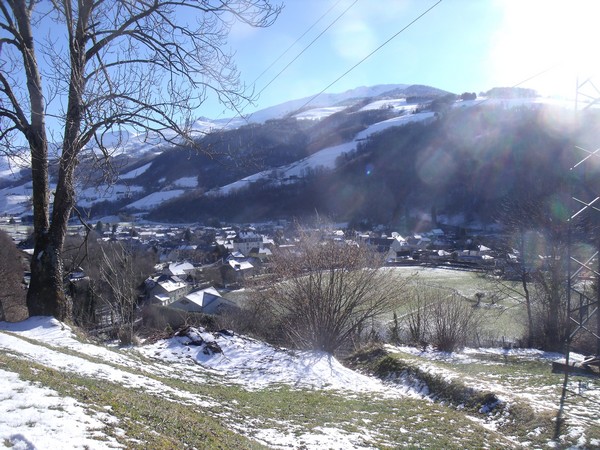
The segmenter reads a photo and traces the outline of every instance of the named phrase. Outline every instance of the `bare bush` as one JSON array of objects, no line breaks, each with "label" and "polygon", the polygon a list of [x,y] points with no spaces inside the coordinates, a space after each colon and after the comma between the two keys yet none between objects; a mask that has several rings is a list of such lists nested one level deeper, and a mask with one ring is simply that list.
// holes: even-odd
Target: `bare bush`
[{"label": "bare bush", "polygon": [[71,270],[81,265],[87,277],[72,282],[71,294],[73,298],[74,319],[79,326],[88,329],[112,330],[112,334],[124,344],[130,344],[133,338],[133,326],[138,317],[137,310],[138,300],[143,282],[153,270],[154,260],[153,254],[138,249],[122,242],[102,242],[94,239],[84,240],[72,238],[66,242],[65,261],[70,262]]},{"label": "bare bush", "polygon": [[27,317],[27,312],[25,304],[25,292],[22,280],[24,273],[22,259],[18,250],[12,240],[4,231],[0,231],[0,280],[2,280],[2,288],[0,291],[0,321],[6,320],[11,322],[22,320]]},{"label": "bare bush", "polygon": [[403,319],[409,342],[423,346],[432,345],[438,350],[451,352],[462,348],[478,335],[479,319],[476,309],[463,297],[454,291],[449,291],[418,284],[410,291],[410,297],[409,301],[410,311],[404,315]]},{"label": "bare bush", "polygon": [[400,298],[399,293],[406,283],[395,276],[390,270],[381,269],[382,259],[367,249],[352,243],[328,241],[321,241],[315,233],[300,231],[300,237],[293,250],[279,250],[273,255],[272,277],[268,288],[260,292],[262,299],[269,307],[269,311],[275,314],[286,336],[296,347],[321,350],[332,354],[363,331],[378,317],[391,311],[394,304]]},{"label": "bare bush", "polygon": [[464,298],[455,292],[432,303],[431,317],[432,333],[432,343],[438,350],[451,352],[463,348],[467,343],[469,338],[475,336],[478,323],[477,317],[471,304],[467,302]]},{"label": "bare bush", "polygon": [[409,343],[425,346],[428,344],[430,324],[429,326],[430,317],[429,304],[432,300],[429,294],[428,288],[422,285],[418,284],[411,288],[408,296],[410,300],[410,311],[404,316],[404,320],[408,334]]}]

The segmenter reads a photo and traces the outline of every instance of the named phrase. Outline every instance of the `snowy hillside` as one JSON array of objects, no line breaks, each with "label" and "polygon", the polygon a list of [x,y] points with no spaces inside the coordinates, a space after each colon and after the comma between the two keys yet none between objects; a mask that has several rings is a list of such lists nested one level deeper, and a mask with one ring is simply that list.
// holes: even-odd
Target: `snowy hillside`
[{"label": "snowy hillside", "polygon": [[558,441],[551,438],[561,375],[550,375],[549,364],[558,355],[529,350],[471,349],[461,355],[388,346],[389,354],[440,379],[437,383],[466,383],[475,399],[481,392],[491,399],[480,408],[441,400],[434,389],[415,376],[418,371],[387,376],[385,381],[347,368],[336,359],[323,353],[290,351],[230,333],[211,333],[195,328],[185,329],[170,338],[131,348],[108,347],[83,341],[67,326],[51,318],[34,317],[20,323],[0,323],[0,439],[10,448],[106,449],[111,448],[267,448],[318,449],[327,448],[364,449],[396,447],[406,445],[417,448],[494,448],[551,447],[596,448],[600,445],[599,409],[600,385],[594,380],[585,383],[585,399],[574,399]]},{"label": "snowy hillside", "polygon": [[[339,145],[326,148],[317,152],[312,155],[297,162],[286,166],[275,169],[280,179],[289,179],[293,177],[302,177],[309,171],[320,167],[327,169],[331,169],[335,167],[336,159],[345,153],[348,153],[356,149],[358,142],[366,139],[373,134],[384,130],[393,127],[401,126],[409,123],[423,121],[425,122],[434,120],[434,113],[429,112],[413,114],[396,117],[382,122],[377,123],[358,133],[352,141]],[[249,186],[252,183],[262,179],[268,179],[273,174],[273,169],[260,172],[210,192],[210,195],[217,195],[230,193],[231,191]]]},{"label": "snowy hillside", "polygon": [[[105,145],[120,147],[115,157],[120,158],[118,165],[123,167],[115,185],[99,184],[92,179],[88,184],[79,184],[76,192],[78,205],[88,209],[101,202],[117,202],[119,210],[143,214],[161,207],[165,202],[178,198],[191,191],[208,189],[207,196],[226,195],[261,180],[267,180],[272,183],[292,183],[318,168],[333,169],[337,158],[356,149],[358,143],[388,128],[400,126],[417,121],[427,122],[435,119],[434,113],[429,111],[418,112],[418,103],[407,103],[406,94],[411,88],[417,92],[437,92],[434,88],[397,84],[361,87],[337,94],[322,94],[308,104],[310,97],[287,102],[259,111],[246,118],[212,120],[200,117],[191,127],[199,137],[211,132],[225,129],[232,130],[249,123],[262,123],[274,119],[280,119],[290,114],[298,121],[316,123],[323,121],[337,113],[348,114],[385,111],[393,117],[371,124],[342,143],[336,142],[294,162],[283,165],[262,167],[255,174],[242,173],[237,180],[225,179],[220,186],[199,184],[201,169],[197,168],[195,174],[183,173],[180,178],[167,180],[161,176],[142,182],[138,181],[152,166],[156,158],[168,147],[158,134],[140,134],[124,131],[104,134],[103,141]],[[4,159],[0,159],[0,181],[10,182],[10,187],[0,188],[0,215],[31,215],[31,186],[25,170],[22,182],[18,170],[27,166],[26,162],[11,165]],[[548,104],[565,105],[549,99],[536,98],[516,99],[481,99],[455,102],[453,106],[457,108],[468,108],[479,105],[500,106],[507,109],[528,104]],[[153,173],[159,173],[166,168],[157,166]],[[332,127],[331,134],[335,135],[339,131]],[[235,159],[233,147],[230,158]],[[360,109],[353,107],[359,102]],[[344,113],[352,107],[352,112]]]},{"label": "snowy hillside", "polygon": [[[390,84],[388,85],[378,85],[370,87],[364,86],[349,90],[343,93],[331,94],[324,93],[312,100],[312,96],[290,101],[271,107],[261,110],[249,115],[248,120],[252,122],[261,123],[267,120],[277,118],[282,118],[289,114],[296,113],[301,107],[304,110],[312,110],[325,107],[334,107],[341,108],[338,104],[352,100],[358,100],[362,98],[367,98],[376,97],[388,92],[398,89],[400,90],[410,86],[403,84]],[[299,112],[298,116],[302,117],[303,112]]]}]

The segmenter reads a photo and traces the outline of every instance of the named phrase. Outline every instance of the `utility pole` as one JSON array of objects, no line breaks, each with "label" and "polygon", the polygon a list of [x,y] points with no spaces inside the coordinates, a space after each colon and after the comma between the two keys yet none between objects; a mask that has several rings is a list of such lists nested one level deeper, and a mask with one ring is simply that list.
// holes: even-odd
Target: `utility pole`
[{"label": "utility pole", "polygon": [[[564,372],[561,396],[554,438],[559,439],[567,396],[575,391],[569,389],[569,377],[574,376],[600,377],[600,195],[600,147],[590,150],[583,146],[575,146],[575,164],[571,166],[569,175],[571,212],[569,218],[567,296],[567,329],[565,345],[565,361],[553,363],[553,372]],[[587,116],[592,113],[591,109],[600,105],[600,91],[589,77],[581,84],[578,79],[575,106],[575,133],[581,133]],[[585,334],[596,340],[595,355],[590,355],[582,361],[571,361],[571,353],[574,342]],[[579,108],[580,97],[585,97],[585,105]],[[600,137],[595,145],[600,145]]]}]

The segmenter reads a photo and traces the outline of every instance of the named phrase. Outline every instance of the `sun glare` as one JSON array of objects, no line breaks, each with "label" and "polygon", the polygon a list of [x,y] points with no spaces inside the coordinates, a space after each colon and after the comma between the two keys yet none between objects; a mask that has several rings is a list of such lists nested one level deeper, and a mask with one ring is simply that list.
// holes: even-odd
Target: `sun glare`
[{"label": "sun glare", "polygon": [[[540,94],[574,98],[577,78],[585,78],[591,76],[600,77],[600,60],[598,56],[598,48],[600,41],[600,29],[597,25],[597,19],[600,15],[600,2],[592,0],[529,0],[525,1],[497,0],[498,9],[503,13],[494,38],[488,66],[493,85],[517,85],[536,88]],[[528,83],[524,81],[534,76]]]}]

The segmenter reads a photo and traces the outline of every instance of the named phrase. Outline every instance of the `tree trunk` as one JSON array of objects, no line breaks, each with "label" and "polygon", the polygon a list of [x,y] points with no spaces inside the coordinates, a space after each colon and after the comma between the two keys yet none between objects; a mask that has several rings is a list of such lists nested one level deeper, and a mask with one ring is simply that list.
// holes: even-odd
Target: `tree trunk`
[{"label": "tree trunk", "polygon": [[564,277],[564,273],[561,266],[557,265],[556,251],[551,253],[553,266],[551,267],[548,275],[550,278],[545,285],[545,288],[548,301],[548,305],[547,326],[546,330],[547,336],[548,350],[555,351],[561,351],[563,348],[563,338],[565,331],[561,329],[560,312],[561,314],[561,287]]},{"label": "tree trunk", "polygon": [[530,276],[529,271],[527,270],[525,258],[525,231],[521,228],[520,233],[519,249],[521,260],[520,276],[525,298],[526,309],[527,313],[528,328],[527,339],[528,339],[527,346],[531,348],[534,342],[534,324],[531,300],[528,283]]},{"label": "tree trunk", "polygon": [[30,316],[35,315],[53,316],[60,320],[70,320],[72,313],[72,306],[70,301],[65,295],[63,285],[63,274],[62,259],[59,251],[46,235],[43,239],[37,240],[31,263],[31,281],[28,292],[27,299],[27,305]]},{"label": "tree trunk", "polygon": [[547,330],[548,346],[548,350],[555,351],[561,351],[563,346],[562,337],[563,333],[560,332],[559,325],[559,316],[560,298],[558,292],[553,292],[551,296],[548,312],[548,325]]},{"label": "tree trunk", "polygon": [[[39,89],[30,89],[31,99],[39,99],[41,123],[33,130],[41,129],[40,140],[29,138],[32,157],[35,247],[31,265],[31,281],[27,298],[27,304],[30,315],[51,315],[61,320],[72,320],[72,301],[64,292],[62,251],[69,218],[74,204],[74,172],[79,152],[84,144],[80,140],[80,128],[82,117],[82,99],[85,83],[84,75],[85,59],[85,32],[92,4],[89,0],[81,6],[78,17],[74,20],[69,2],[65,3],[67,23],[71,31],[70,38],[70,55],[71,71],[64,139],[54,200],[51,223],[48,222],[48,162],[47,142],[43,120],[43,102],[40,77],[35,63],[34,80]],[[38,159],[47,166],[37,168],[39,164]]]},{"label": "tree trunk", "polygon": [[521,280],[525,298],[526,310],[527,311],[528,329],[527,339],[528,339],[527,345],[530,349],[533,345],[534,341],[534,325],[532,308],[530,294],[528,287],[528,273],[523,271],[522,270],[521,276]]},{"label": "tree trunk", "polygon": [[50,245],[49,234],[49,194],[48,171],[48,152],[47,137],[45,127],[45,104],[43,94],[41,78],[35,52],[29,13],[24,2],[16,2],[13,9],[26,50],[22,51],[29,95],[31,103],[31,121],[25,133],[31,152],[33,215],[33,221],[35,245],[34,253],[31,264],[31,282],[27,295],[27,305],[30,315],[53,315],[59,318],[65,318],[64,297],[62,293],[62,269],[56,256],[56,249]]}]

